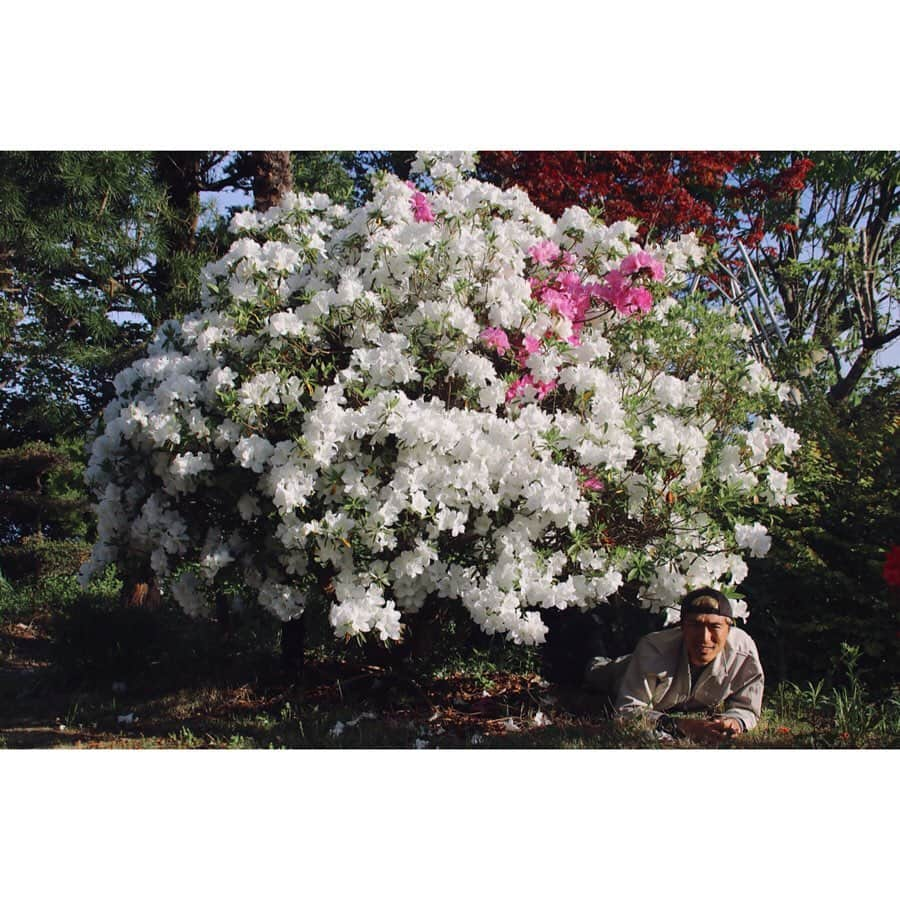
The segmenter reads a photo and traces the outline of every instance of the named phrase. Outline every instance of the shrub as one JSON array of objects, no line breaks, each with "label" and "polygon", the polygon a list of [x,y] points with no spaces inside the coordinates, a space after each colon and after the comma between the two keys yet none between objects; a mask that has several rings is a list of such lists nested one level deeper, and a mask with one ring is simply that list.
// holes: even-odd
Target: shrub
[{"label": "shrub", "polygon": [[283,621],[298,617],[309,603],[325,608],[335,635],[400,639],[404,618],[431,604],[459,603],[483,631],[526,644],[540,643],[547,632],[539,610],[592,607],[620,594],[674,618],[677,599],[691,586],[716,585],[733,594],[747,571],[743,556],[767,553],[766,508],[793,502],[785,463],[798,438],[776,415],[785,393],[748,354],[747,335],[729,310],[715,310],[681,290],[689,269],[703,254],[691,235],[662,246],[638,247],[634,222],[607,224],[575,207],[554,222],[516,189],[506,191],[463,176],[466,155],[419,157],[420,189],[389,175],[375,177],[372,200],[351,211],[321,195],[290,195],[272,211],[236,215],[231,227],[237,239],[226,257],[204,269],[201,310],[161,327],[144,358],[118,375],[86,474],[99,500],[98,540],[83,577],[110,564],[147,560],[164,586],[189,613],[205,617],[223,592],[255,600]]}]

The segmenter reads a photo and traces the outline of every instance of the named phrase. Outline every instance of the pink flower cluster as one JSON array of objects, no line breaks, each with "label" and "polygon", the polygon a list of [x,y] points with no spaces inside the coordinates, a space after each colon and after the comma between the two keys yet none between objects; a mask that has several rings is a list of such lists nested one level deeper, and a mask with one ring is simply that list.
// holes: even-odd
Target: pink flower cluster
[{"label": "pink flower cluster", "polygon": [[410,199],[410,206],[416,222],[426,222],[430,223],[435,221],[435,216],[428,200],[424,194],[416,190],[412,182],[407,181],[406,183],[409,188],[413,190],[413,195]]},{"label": "pink flower cluster", "polygon": [[[634,282],[646,271],[654,282],[664,280],[664,264],[643,249],[624,258],[617,269],[607,273],[602,283],[584,283],[574,269],[576,258],[572,253],[563,250],[553,241],[545,240],[529,248],[530,258],[541,268],[529,278],[533,298],[572,324],[566,340],[573,346],[578,346],[586,317],[594,299],[603,300],[624,316],[648,312],[652,304],[652,295],[647,288]],[[521,342],[512,343],[504,328],[488,327],[481,332],[480,338],[487,347],[494,349],[502,356],[514,349],[517,367],[524,369],[532,355],[540,353],[545,336],[523,335]],[[507,403],[533,389],[539,401],[556,388],[557,380],[537,381],[529,371],[512,382],[506,393]],[[602,490],[603,484],[589,476],[583,485],[586,490]]]},{"label": "pink flower cluster", "polygon": [[662,263],[646,251],[641,250],[626,257],[620,264],[617,270],[610,271],[605,277],[604,282],[597,295],[617,310],[620,314],[631,315],[648,312],[652,304],[652,296],[648,288],[634,284],[634,276],[639,276],[645,269],[649,271],[651,279],[658,282],[664,280],[664,268]]},{"label": "pink flower cluster", "polygon": [[505,397],[506,402],[508,403],[515,398],[525,393],[527,388],[532,387],[536,392],[536,396],[539,401],[556,388],[557,380],[547,381],[536,381],[529,372],[519,378],[511,384],[507,390]]},{"label": "pink flower cluster", "polygon": [[479,336],[486,346],[496,349],[499,354],[503,354],[510,349],[510,344],[508,336],[502,328],[488,327]]},{"label": "pink flower cluster", "polygon": [[629,275],[634,274],[645,268],[649,269],[653,280],[659,282],[663,280],[665,276],[663,263],[644,250],[641,250],[628,256],[620,263],[619,270],[623,275]]},{"label": "pink flower cluster", "polygon": [[545,240],[531,247],[528,252],[534,261],[539,265],[548,266],[559,260],[563,266],[570,268],[574,265],[575,261],[574,255],[566,251],[562,251],[560,247],[554,242],[550,240]]},{"label": "pink flower cluster", "polygon": [[[584,284],[574,269],[576,259],[574,255],[561,249],[552,241],[546,240],[528,249],[529,255],[539,265],[552,268],[550,273],[530,277],[532,296],[546,305],[552,311],[573,323],[568,342],[577,347],[587,311],[591,305],[592,298],[600,296],[601,285],[595,284]],[[526,347],[529,353],[537,350]]]},{"label": "pink flower cluster", "polygon": [[[514,381],[507,390],[505,398],[507,403],[526,392],[527,388],[534,388],[538,400],[542,399],[556,387],[556,381],[536,381],[529,372]],[[495,349],[500,355],[504,355],[512,346],[506,332],[501,328],[490,327],[483,330],[480,337],[486,346]],[[521,344],[516,351],[516,360],[519,367],[524,367],[530,355],[540,351],[541,340],[532,336],[525,336]]]}]

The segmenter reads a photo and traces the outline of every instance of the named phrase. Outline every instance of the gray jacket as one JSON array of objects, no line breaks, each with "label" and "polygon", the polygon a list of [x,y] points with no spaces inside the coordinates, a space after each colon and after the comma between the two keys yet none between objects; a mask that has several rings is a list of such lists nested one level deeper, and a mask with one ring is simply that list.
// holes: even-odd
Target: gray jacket
[{"label": "gray jacket", "polygon": [[690,667],[679,627],[648,634],[640,640],[626,667],[616,694],[615,706],[620,715],[631,716],[642,714],[652,721],[667,712],[711,710],[716,717],[738,719],[745,732],[755,727],[761,712],[764,677],[756,645],[747,633],[735,627],[730,628],[723,651],[701,673],[695,685],[691,683]]}]

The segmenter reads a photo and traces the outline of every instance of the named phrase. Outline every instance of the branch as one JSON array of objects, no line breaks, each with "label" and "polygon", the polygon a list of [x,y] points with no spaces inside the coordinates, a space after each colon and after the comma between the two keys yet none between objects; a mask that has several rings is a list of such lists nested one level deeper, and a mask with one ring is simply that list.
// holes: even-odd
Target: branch
[{"label": "branch", "polygon": [[900,338],[900,325],[890,331],[878,336],[872,338],[867,345],[871,347],[871,349],[876,350],[881,348],[898,338]]},{"label": "branch", "polygon": [[846,375],[834,385],[828,393],[828,400],[833,405],[843,403],[852,393],[870,363],[874,350],[864,347]]},{"label": "branch", "polygon": [[234,175],[221,178],[215,181],[202,181],[199,186],[201,190],[214,192],[222,190],[226,188],[237,188],[248,189],[247,179],[238,175]]},{"label": "branch", "polygon": [[842,362],[838,353],[833,343],[829,341],[825,348],[830,356],[835,369],[835,375],[838,380],[841,376]]}]

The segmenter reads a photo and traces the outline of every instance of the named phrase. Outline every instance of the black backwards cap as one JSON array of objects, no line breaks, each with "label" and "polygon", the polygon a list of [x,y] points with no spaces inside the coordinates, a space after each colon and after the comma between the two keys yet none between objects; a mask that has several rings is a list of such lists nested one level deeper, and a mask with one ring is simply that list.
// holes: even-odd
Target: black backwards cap
[{"label": "black backwards cap", "polygon": [[720,591],[710,588],[701,588],[689,592],[682,600],[680,606],[682,619],[689,614],[714,614],[727,617],[732,625],[734,624],[733,611],[730,600]]}]

